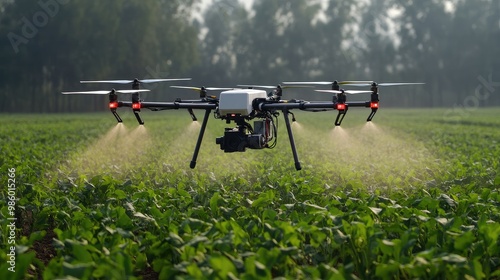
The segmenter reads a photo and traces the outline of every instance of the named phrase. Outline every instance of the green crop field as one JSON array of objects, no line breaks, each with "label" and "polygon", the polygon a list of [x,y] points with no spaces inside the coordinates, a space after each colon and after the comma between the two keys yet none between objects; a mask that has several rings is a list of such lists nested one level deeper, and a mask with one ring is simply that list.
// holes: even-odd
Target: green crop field
[{"label": "green crop field", "polygon": [[379,110],[373,123],[365,123],[366,110],[350,109],[341,128],[332,126],[336,114],[297,112],[293,129],[303,170],[295,171],[290,145],[281,116],[277,149],[269,150],[250,150],[244,153],[224,154],[215,143],[226,123],[210,118],[196,169],[190,170],[189,165],[200,126],[184,111],[160,112],[144,112],[145,126],[139,128],[132,113],[124,113],[124,124],[116,125],[112,114],[30,115],[0,115],[1,215],[0,279],[262,279],[278,278],[301,279],[500,279],[500,107],[461,112],[452,118],[446,109]]}]

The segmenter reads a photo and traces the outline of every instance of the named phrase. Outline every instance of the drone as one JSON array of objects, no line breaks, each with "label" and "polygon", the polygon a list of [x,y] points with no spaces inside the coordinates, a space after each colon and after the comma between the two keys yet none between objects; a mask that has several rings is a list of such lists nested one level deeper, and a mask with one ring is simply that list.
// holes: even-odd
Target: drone
[{"label": "drone", "polygon": [[[244,152],[248,149],[271,149],[276,147],[278,135],[278,118],[281,111],[283,115],[288,134],[296,170],[302,169],[298,156],[290,121],[290,114],[294,123],[295,115],[290,111],[297,110],[313,112],[330,111],[338,111],[334,126],[340,126],[347,112],[350,107],[360,107],[372,109],[366,121],[371,122],[379,107],[379,86],[421,85],[424,83],[378,83],[371,81],[345,81],[297,82],[283,82],[283,85],[272,86],[254,85],[239,85],[234,88],[177,86],[170,86],[174,88],[187,89],[199,92],[199,99],[185,100],[178,98],[171,102],[146,102],[140,98],[140,94],[149,90],[140,88],[141,84],[190,80],[190,78],[182,78],[178,79],[111,80],[81,81],[83,83],[132,84],[132,89],[124,90],[63,92],[63,94],[96,94],[109,96],[109,109],[119,123],[123,122],[117,112],[117,108],[126,107],[131,108],[139,124],[144,126],[144,122],[139,114],[142,108],[156,111],[186,109],[194,122],[198,120],[193,110],[204,110],[205,112],[190,165],[193,170],[196,166],[197,159],[210,115],[214,112],[214,118],[222,120],[229,124],[234,123],[235,127],[225,128],[223,136],[217,137],[215,142],[225,153]],[[310,101],[293,99],[289,100],[283,100],[283,89],[289,87],[310,87],[316,85],[331,85],[331,89],[318,89],[314,91],[332,94],[332,99],[327,101]],[[347,94],[370,94],[370,101],[347,101]],[[346,90],[339,87],[342,85],[364,87],[370,87],[370,90]],[[131,101],[121,101],[117,98],[119,94],[131,94]],[[220,91],[219,97],[208,94],[212,91]],[[253,125],[249,124],[253,119]],[[270,89],[269,93],[265,89]]]}]

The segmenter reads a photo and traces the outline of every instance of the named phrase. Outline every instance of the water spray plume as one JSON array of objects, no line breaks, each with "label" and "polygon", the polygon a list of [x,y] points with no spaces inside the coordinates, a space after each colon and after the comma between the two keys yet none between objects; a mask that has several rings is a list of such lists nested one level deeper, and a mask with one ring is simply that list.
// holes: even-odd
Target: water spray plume
[{"label": "water spray plume", "polygon": [[375,123],[371,122],[367,122],[363,125],[362,130],[364,132],[380,132],[380,128]]},{"label": "water spray plume", "polygon": [[349,139],[349,135],[346,130],[343,127],[339,126],[335,126],[331,131],[331,137],[335,140],[339,140],[343,143],[347,141]]},{"label": "water spray plume", "polygon": [[74,171],[92,176],[97,174],[122,173],[129,170],[134,170],[137,165],[142,165],[141,157],[145,156],[151,143],[147,128],[143,126],[139,126],[130,132],[122,123],[118,123],[117,125],[110,129],[107,133],[97,140],[84,151],[76,155],[67,168],[74,172]]},{"label": "water spray plume", "polygon": [[201,126],[201,124],[197,121],[193,121],[193,123],[192,121],[188,127],[188,130],[190,133],[194,131],[199,131],[199,130]]},{"label": "water spray plume", "polygon": [[[193,121],[188,124],[176,134],[176,136],[169,141],[164,143],[165,145],[165,155],[168,159],[161,159],[167,161],[172,158],[176,158],[178,163],[185,165],[185,164],[191,160],[193,146],[198,136],[200,130],[201,124],[197,121]],[[203,148],[200,152],[204,152]]]},{"label": "water spray plume", "polygon": [[126,142],[129,142],[131,144],[135,144],[135,142],[143,140],[146,140],[148,136],[148,132],[146,127],[142,125],[140,125],[129,133],[129,141]]},{"label": "water spray plume", "polygon": [[296,121],[294,122],[292,122],[292,129],[297,132],[300,133],[302,133],[304,129],[303,128],[302,124]]},{"label": "water spray plume", "polygon": [[116,138],[125,132],[125,128],[122,123],[117,123],[114,127],[107,132],[98,142],[103,143],[107,143],[107,142],[115,140]]}]

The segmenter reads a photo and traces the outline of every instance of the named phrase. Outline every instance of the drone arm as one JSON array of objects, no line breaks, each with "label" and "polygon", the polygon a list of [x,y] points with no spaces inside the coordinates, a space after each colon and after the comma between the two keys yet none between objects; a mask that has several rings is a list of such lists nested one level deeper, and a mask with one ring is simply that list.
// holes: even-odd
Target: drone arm
[{"label": "drone arm", "polygon": [[[139,114],[140,109],[145,108],[155,111],[165,110],[172,109],[188,109],[188,110],[194,122],[197,119],[192,110],[195,109],[202,109],[209,110],[216,109],[217,105],[216,103],[190,101],[186,102],[179,101],[173,102],[141,102],[139,108],[134,107],[136,103],[124,101],[120,101],[111,110],[118,122],[123,122],[119,116],[116,111],[116,108],[121,107],[130,107],[134,109],[134,114],[139,124],[143,126],[144,122]],[[196,164],[194,161],[194,165]],[[197,151],[196,154],[197,157]]]},{"label": "drone arm", "polygon": [[[351,107],[363,107],[372,108],[372,112],[366,121],[371,121],[378,107],[378,102],[377,104],[377,108],[373,108],[373,102],[358,101],[342,103],[334,102],[318,102],[296,101],[288,101],[290,102],[272,103],[260,102],[256,104],[255,109],[262,110],[281,110],[284,112],[293,109],[297,109],[307,111],[321,111],[334,109],[338,110],[338,114],[335,121],[335,125],[339,126],[344,118],[348,108]],[[293,141],[291,131],[289,131],[290,140]],[[339,104],[344,106],[340,109]],[[294,144],[292,144],[292,151],[294,148]],[[288,120],[287,116],[285,116],[285,120]],[[294,157],[297,155],[294,151]]]},{"label": "drone arm", "polygon": [[[141,102],[140,108],[157,109],[165,110],[172,109],[202,109],[209,110],[207,109],[213,110],[217,108],[217,104],[208,102],[185,102],[182,101],[178,102]],[[134,103],[126,101],[118,102],[118,107],[132,107]]]},{"label": "drone arm", "polygon": [[[319,102],[297,101],[290,101],[286,102],[278,102],[280,103],[272,102],[269,103],[265,102],[260,102],[256,104],[255,109],[263,111],[264,110],[280,110],[289,109],[287,110],[296,109],[302,110],[321,109],[329,109],[336,108],[337,102]],[[372,102],[366,101],[356,101],[352,102],[345,102],[346,106],[351,107],[363,107],[370,108]]]},{"label": "drone arm", "polygon": [[356,101],[352,102],[346,102],[345,104],[349,107],[363,107],[370,108],[370,102],[368,101],[364,102],[366,101]]},{"label": "drone arm", "polygon": [[283,102],[277,103],[273,102],[269,103],[263,102],[257,104],[255,109],[262,111],[269,110],[287,110],[298,109],[300,110],[315,109],[334,108],[335,103],[331,102],[318,102],[296,101],[289,101],[287,102]]},{"label": "drone arm", "polygon": [[207,103],[209,102],[202,103],[180,102],[145,102],[141,103],[141,108],[153,108],[174,109],[200,109],[211,110],[216,109],[217,105],[213,103]]},{"label": "drone arm", "polygon": [[367,122],[372,121],[372,120],[375,115],[377,111],[379,106],[378,101],[369,101],[367,102],[357,102],[345,103],[349,105],[347,106],[356,107],[362,107],[371,108],[371,111],[367,119]]}]

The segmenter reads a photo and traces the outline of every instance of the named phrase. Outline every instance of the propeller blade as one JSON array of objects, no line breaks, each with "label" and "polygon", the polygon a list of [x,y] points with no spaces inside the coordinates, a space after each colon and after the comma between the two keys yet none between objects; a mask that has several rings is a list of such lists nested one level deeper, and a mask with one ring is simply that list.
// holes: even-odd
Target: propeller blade
[{"label": "propeller blade", "polygon": [[374,82],[371,81],[340,81],[342,82],[337,82],[342,85],[361,84],[370,84]]},{"label": "propeller blade", "polygon": [[343,92],[343,93],[350,94],[354,94],[369,93],[373,93],[372,91],[356,90],[346,90],[342,91],[334,90],[316,90],[314,91],[320,92],[324,92],[328,93],[339,94]]},{"label": "propeller blade", "polygon": [[[422,85],[426,83],[379,83],[376,85],[381,86],[392,86],[409,85]],[[354,86],[361,86],[359,87],[366,86],[371,86],[373,82],[362,82],[358,83],[349,83],[345,85]]]},{"label": "propeller blade", "polygon": [[138,90],[113,90],[109,91],[104,90],[92,91],[88,91],[68,92],[62,92],[62,94],[87,94],[100,95],[104,95],[112,93],[113,91],[116,93],[130,94],[135,93],[144,92],[148,92],[151,90],[145,89],[140,89]]},{"label": "propeller blade", "polygon": [[341,93],[341,91],[333,90],[315,90],[316,92],[320,92],[331,93],[336,94]]},{"label": "propeller blade", "polygon": [[80,81],[80,83],[107,83],[124,84],[128,84],[133,82],[133,80],[96,80],[92,81]]},{"label": "propeller blade", "polygon": [[131,94],[133,93],[144,92],[148,92],[151,90],[145,89],[140,89],[138,90],[116,90],[117,93]]},{"label": "propeller blade", "polygon": [[78,92],[62,92],[62,94],[80,94],[97,95],[106,95],[111,93],[111,91],[82,91]]},{"label": "propeller blade", "polygon": [[191,78],[176,78],[172,79],[149,79],[139,80],[140,83],[155,83],[159,82],[176,81],[182,81],[191,80]]},{"label": "propeller blade", "polygon": [[381,83],[377,85],[382,86],[391,86],[408,85],[422,85],[426,83]]},{"label": "propeller blade", "polygon": [[[134,82],[134,80],[96,80],[92,81],[80,81],[80,83],[106,83],[125,84],[129,84]],[[170,81],[174,81],[191,80],[191,78],[177,78],[175,79],[151,79],[137,80],[141,83],[153,83]]]},{"label": "propeller blade", "polygon": [[277,87],[275,86],[259,85],[238,85],[236,86],[242,87],[255,88],[259,88],[274,89]]},{"label": "propeller blade", "polygon": [[[197,87],[185,86],[170,86],[173,88],[188,89],[197,91],[201,91],[203,89],[201,88]],[[208,91],[218,91],[231,90],[235,88],[224,88],[212,87],[203,88]]]},{"label": "propeller blade", "polygon": [[313,88],[313,86],[303,85],[290,85],[286,86],[282,86],[281,85],[282,89],[291,88]]},{"label": "propeller blade", "polygon": [[346,85],[351,86],[364,87],[371,86],[372,82],[368,82],[370,83],[366,83],[354,84],[355,83],[350,84],[346,84]]},{"label": "propeller blade", "polygon": [[206,90],[211,91],[218,91],[231,90],[235,88],[223,88],[211,87],[207,87]]},{"label": "propeller blade", "polygon": [[344,92],[348,94],[356,94],[371,93],[369,94],[373,93],[373,91],[369,91],[357,90],[345,90]]},{"label": "propeller blade", "polygon": [[325,81],[320,81],[316,82],[283,82],[283,84],[294,85],[329,85],[333,84],[333,82]]},{"label": "propeller blade", "polygon": [[173,88],[188,89],[197,91],[201,91],[201,88],[197,87],[183,86],[169,86]]}]

